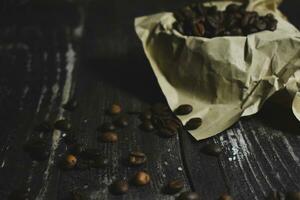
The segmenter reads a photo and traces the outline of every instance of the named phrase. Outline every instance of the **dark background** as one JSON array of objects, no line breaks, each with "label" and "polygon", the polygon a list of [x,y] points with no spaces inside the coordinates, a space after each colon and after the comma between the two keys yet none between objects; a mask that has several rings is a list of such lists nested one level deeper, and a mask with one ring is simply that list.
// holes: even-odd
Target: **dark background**
[{"label": "dark background", "polygon": [[[104,144],[97,141],[98,134],[96,129],[101,123],[112,120],[105,113],[105,109],[113,102],[121,103],[125,111],[139,111],[147,108],[153,103],[165,101],[133,29],[133,21],[134,17],[177,8],[191,1],[152,0],[110,1],[96,0],[82,1],[2,0],[0,4],[0,163],[0,199],[6,199],[12,193],[27,195],[29,199],[66,199],[70,191],[78,191],[83,193],[87,199],[174,199],[174,197],[162,194],[161,189],[168,180],[179,178],[185,181],[185,190],[195,190],[205,199],[217,199],[220,194],[226,192],[232,194],[235,200],[262,199],[272,191],[298,191],[300,187],[299,177],[300,173],[299,123],[287,108],[268,102],[259,114],[242,119],[228,130],[210,139],[198,142],[183,130],[177,138],[163,139],[154,134],[141,131],[138,127],[140,120],[134,115],[131,119],[131,125],[120,132],[120,141],[116,144]],[[35,126],[45,120],[54,121],[60,117],[68,118],[73,125],[72,132],[85,147],[96,148],[111,161],[106,169],[62,172],[57,166],[57,162],[65,152],[66,146],[62,141],[54,145],[53,132],[45,133],[34,131]],[[141,188],[132,187],[126,196],[113,196],[108,191],[108,185],[117,178],[130,178],[136,171],[142,169],[148,171],[152,177],[151,185]],[[23,146],[26,141],[39,137],[46,140],[52,156],[44,162],[35,162],[23,151]],[[121,162],[131,150],[140,150],[148,154],[148,163],[140,168],[129,168]],[[299,27],[299,1],[285,0],[280,8],[292,23]],[[219,158],[210,157],[201,153],[201,148],[208,143],[216,143],[222,145],[223,151]],[[64,93],[78,100],[80,106],[73,112],[61,111]],[[68,75],[67,66],[71,63],[66,55],[70,48],[74,51],[76,60],[71,78]],[[66,90],[68,81],[72,82],[70,91]]]}]

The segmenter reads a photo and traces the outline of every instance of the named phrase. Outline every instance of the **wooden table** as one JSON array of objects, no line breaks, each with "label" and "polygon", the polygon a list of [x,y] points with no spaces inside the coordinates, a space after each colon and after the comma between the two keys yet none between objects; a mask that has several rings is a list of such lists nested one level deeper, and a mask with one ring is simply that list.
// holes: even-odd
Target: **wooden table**
[{"label": "wooden table", "polygon": [[[243,200],[263,199],[270,191],[296,191],[300,189],[300,147],[299,124],[289,112],[279,106],[273,107],[267,104],[260,114],[242,119],[229,129],[208,140],[197,142],[187,133],[182,131],[178,137],[167,139],[160,138],[155,134],[144,132],[137,128],[140,123],[138,117],[131,117],[130,126],[120,132],[120,141],[116,144],[105,144],[97,141],[98,133],[95,129],[102,123],[110,120],[109,116],[105,115],[105,109],[113,102],[121,103],[125,111],[139,111],[149,107],[152,103],[165,101],[133,29],[133,21],[134,17],[171,9],[181,6],[189,1],[150,0],[110,1],[97,0],[83,1],[50,0],[46,1],[34,0],[5,0],[0,2],[0,68],[0,199],[6,199],[10,193],[19,190],[26,190],[30,199],[45,200],[65,199],[71,190],[80,191],[89,199],[174,199],[174,196],[162,194],[161,189],[168,180],[179,178],[185,180],[185,190],[195,190],[206,200],[217,199],[220,194],[226,192],[233,195],[234,199]],[[96,148],[111,161],[108,168],[100,169],[61,171],[57,166],[57,162],[67,149],[61,138],[64,132],[56,131],[45,133],[34,131],[35,126],[44,120],[53,121],[59,118],[65,118],[70,120],[73,126],[73,132],[84,146],[90,148]],[[129,193],[123,196],[115,196],[109,193],[108,185],[117,178],[130,178],[136,171],[142,169],[148,171],[152,177],[151,184],[142,188],[131,187]],[[39,136],[48,142],[50,150],[50,158],[42,162],[33,161],[23,149],[24,142]],[[125,166],[122,161],[131,150],[140,150],[148,154],[148,161],[146,165],[136,168]],[[294,24],[299,25],[299,2],[286,0],[282,8]],[[207,143],[216,143],[222,145],[223,151],[218,159],[201,153],[201,148]],[[62,106],[69,98],[76,98],[80,106],[73,112],[63,110]]]}]

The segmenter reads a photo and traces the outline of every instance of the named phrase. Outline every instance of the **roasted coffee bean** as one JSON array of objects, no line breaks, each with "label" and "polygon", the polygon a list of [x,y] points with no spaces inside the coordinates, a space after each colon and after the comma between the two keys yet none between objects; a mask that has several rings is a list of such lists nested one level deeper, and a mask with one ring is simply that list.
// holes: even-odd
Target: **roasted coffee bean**
[{"label": "roasted coffee bean", "polygon": [[96,168],[103,168],[107,166],[108,166],[109,162],[109,160],[105,158],[99,157],[94,160],[93,161],[91,165],[91,167]]},{"label": "roasted coffee bean", "polygon": [[39,124],[35,127],[35,130],[41,132],[50,132],[53,128],[51,124],[49,122],[45,121]]},{"label": "roasted coffee bean", "polygon": [[255,22],[255,27],[259,30],[261,31],[266,30],[267,26],[267,23],[262,19],[258,20]]},{"label": "roasted coffee bean", "polygon": [[121,116],[116,120],[115,124],[119,127],[124,128],[122,127],[127,127],[129,124],[128,117],[126,116]]},{"label": "roasted coffee bean", "polygon": [[215,156],[221,155],[220,154],[222,151],[222,147],[220,145],[216,144],[209,144],[207,145],[202,148],[202,152],[208,155]]},{"label": "roasted coffee bean", "polygon": [[286,200],[300,200],[300,192],[287,192],[286,195]]},{"label": "roasted coffee bean", "polygon": [[182,104],[184,105],[181,105],[177,108],[175,109],[174,113],[177,115],[186,115],[191,113],[193,109],[193,108],[192,106],[187,104]]},{"label": "roasted coffee bean", "polygon": [[128,182],[125,180],[118,180],[114,182],[113,182],[110,187],[110,190],[113,194],[120,195],[124,194],[128,192],[129,188]]},{"label": "roasted coffee bean", "polygon": [[158,130],[160,136],[161,135],[163,137],[169,138],[174,136],[178,133],[176,132],[175,132],[169,129],[165,128],[162,128]]},{"label": "roasted coffee bean", "polygon": [[141,127],[143,130],[148,131],[153,131],[155,128],[151,120],[146,120],[142,123]]},{"label": "roasted coffee bean", "polygon": [[103,123],[100,129],[100,130],[104,132],[108,131],[112,131],[116,130],[116,126],[112,123],[110,122],[106,122],[104,123]]},{"label": "roasted coffee bean", "polygon": [[71,128],[71,124],[65,119],[59,119],[61,120],[57,120],[54,125],[54,128],[62,131],[69,131]]},{"label": "roasted coffee bean", "polygon": [[195,192],[184,192],[180,194],[178,198],[178,200],[200,200],[200,198],[199,194],[198,194]]},{"label": "roasted coffee bean", "polygon": [[170,194],[175,194],[181,191],[184,187],[184,181],[177,179],[178,180],[173,180],[167,183],[166,187],[165,188],[165,193]]},{"label": "roasted coffee bean", "polygon": [[105,142],[114,143],[118,141],[118,134],[114,132],[110,131],[112,132],[105,132],[101,134],[100,138],[102,142]]},{"label": "roasted coffee bean", "polygon": [[224,194],[220,196],[219,200],[233,200],[233,199],[230,195],[226,194]]},{"label": "roasted coffee bean", "polygon": [[194,118],[190,119],[190,120],[186,122],[185,127],[187,130],[194,130],[200,127],[202,123],[202,119],[200,118]]},{"label": "roasted coffee bean", "polygon": [[150,180],[151,180],[150,176],[147,172],[141,171],[139,172],[137,172],[134,177],[133,180],[134,184],[139,186],[143,186],[149,184]]},{"label": "roasted coffee bean", "polygon": [[70,99],[67,103],[63,105],[63,108],[66,110],[70,111],[74,111],[78,106],[78,102],[74,99]]},{"label": "roasted coffee bean", "polygon": [[39,161],[43,161],[47,159],[49,157],[50,153],[49,148],[46,142],[42,139],[38,138],[39,139],[33,139],[27,142],[24,146],[24,151],[28,152],[29,156],[34,160]]},{"label": "roasted coffee bean", "polygon": [[74,168],[77,162],[77,159],[74,155],[70,154],[66,156],[64,160],[64,162],[65,168],[70,169]]},{"label": "roasted coffee bean", "polygon": [[130,153],[128,161],[130,165],[136,166],[139,165],[143,164],[147,161],[147,157],[144,153],[135,151]]},{"label": "roasted coffee bean", "polygon": [[113,115],[115,115],[121,113],[122,109],[120,105],[116,104],[112,104],[109,110],[109,113]]}]

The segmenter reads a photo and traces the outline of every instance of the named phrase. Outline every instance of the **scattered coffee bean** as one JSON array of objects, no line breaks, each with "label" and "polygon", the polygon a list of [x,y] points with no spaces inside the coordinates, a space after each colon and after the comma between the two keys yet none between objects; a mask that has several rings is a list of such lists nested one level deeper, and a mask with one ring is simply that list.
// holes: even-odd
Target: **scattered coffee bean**
[{"label": "scattered coffee bean", "polygon": [[226,194],[222,194],[219,199],[220,200],[233,200],[233,199],[230,195]]},{"label": "scattered coffee bean", "polygon": [[115,124],[119,127],[124,128],[122,127],[127,127],[129,125],[128,118],[127,116],[121,116],[116,120]]},{"label": "scattered coffee bean", "polygon": [[125,180],[118,180],[114,182],[113,182],[110,187],[110,190],[113,194],[120,195],[124,194],[128,192],[129,188],[128,182]]},{"label": "scattered coffee bean", "polygon": [[71,129],[71,125],[68,121],[64,119],[59,119],[61,120],[57,120],[54,125],[54,128],[62,131],[67,131]]},{"label": "scattered coffee bean", "polygon": [[180,194],[178,198],[178,200],[200,200],[200,198],[199,194],[198,194],[195,192],[184,192]]},{"label": "scattered coffee bean", "polygon": [[168,183],[165,188],[165,193],[170,194],[175,194],[181,191],[184,187],[184,181],[177,179],[178,180],[173,180],[169,182]]},{"label": "scattered coffee bean", "polygon": [[287,192],[286,195],[286,200],[300,200],[300,192]]},{"label": "scattered coffee bean", "polygon": [[143,121],[147,120],[151,120],[152,116],[152,112],[149,110],[147,110],[143,112],[140,114],[140,119]]},{"label": "scattered coffee bean", "polygon": [[142,123],[141,127],[143,130],[148,131],[153,131],[155,128],[151,120],[146,120]]},{"label": "scattered coffee bean", "polygon": [[74,155],[70,154],[66,156],[64,162],[65,162],[65,166],[67,169],[71,169],[74,168],[77,162],[77,159]]},{"label": "scattered coffee bean", "polygon": [[143,164],[147,161],[147,157],[144,153],[135,151],[130,153],[128,161],[130,165],[136,166],[139,165]]},{"label": "scattered coffee bean", "polygon": [[222,147],[220,145],[216,144],[209,144],[207,145],[202,148],[202,152],[208,155],[215,156],[219,156],[222,151]]},{"label": "scattered coffee bean", "polygon": [[277,25],[277,21],[272,14],[268,14],[265,16],[259,16],[257,12],[252,12],[246,11],[246,4],[239,5],[235,4],[231,4],[226,7],[225,11],[219,11],[216,6],[207,7],[200,3],[194,3],[174,12],[176,20],[173,25],[173,28],[180,32],[182,34],[190,36],[208,37],[209,38],[219,36],[244,36],[261,31],[267,30],[272,31],[276,30]]},{"label": "scattered coffee bean", "polygon": [[45,121],[41,123],[35,127],[35,130],[39,132],[50,132],[53,128],[51,124],[49,122]]},{"label": "scattered coffee bean", "polygon": [[194,130],[200,127],[202,123],[202,119],[200,118],[194,118],[190,119],[190,120],[186,122],[185,127],[187,130]]},{"label": "scattered coffee bean", "polygon": [[67,103],[63,105],[63,108],[66,110],[70,111],[74,111],[78,106],[78,102],[74,99],[70,99]]},{"label": "scattered coffee bean", "polygon": [[143,186],[149,184],[150,180],[151,179],[149,174],[143,171],[139,171],[141,172],[137,172],[134,177],[133,180],[134,184],[139,186]]},{"label": "scattered coffee bean", "polygon": [[102,142],[105,142],[114,143],[118,141],[118,134],[114,132],[110,131],[111,132],[106,132],[102,133],[100,137]]},{"label": "scattered coffee bean", "polygon": [[122,109],[120,105],[116,104],[112,104],[109,110],[109,113],[113,115],[115,115],[121,113]]},{"label": "scattered coffee bean", "polygon": [[39,139],[33,139],[27,142],[24,146],[24,151],[28,152],[28,153],[33,160],[39,161],[43,161],[47,159],[49,159],[48,158],[50,154],[49,148],[46,142],[42,139],[38,138]]},{"label": "scattered coffee bean", "polygon": [[187,104],[182,104],[184,105],[181,105],[177,108],[175,109],[174,113],[177,115],[186,115],[192,112],[193,108],[192,106]]},{"label": "scattered coffee bean", "polygon": [[101,131],[105,132],[108,131],[112,131],[116,130],[116,127],[113,123],[109,122],[105,122],[107,123],[103,123],[101,127]]}]

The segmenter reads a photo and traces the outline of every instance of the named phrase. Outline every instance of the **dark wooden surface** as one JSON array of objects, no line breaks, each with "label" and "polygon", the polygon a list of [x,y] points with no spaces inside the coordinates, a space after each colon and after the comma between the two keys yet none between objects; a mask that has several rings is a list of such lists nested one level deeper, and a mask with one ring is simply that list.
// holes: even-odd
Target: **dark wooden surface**
[{"label": "dark wooden surface", "polygon": [[[160,190],[169,179],[178,178],[185,180],[185,190],[194,190],[200,193],[203,199],[217,199],[221,193],[227,192],[233,195],[234,199],[243,200],[263,199],[271,190],[294,191],[300,190],[300,146],[299,124],[288,110],[268,103],[258,115],[242,119],[228,130],[208,140],[197,142],[187,132],[182,132],[177,138],[163,139],[154,134],[144,132],[137,128],[140,122],[136,116],[130,117],[131,125],[120,132],[120,141],[116,144],[104,144],[97,141],[98,134],[96,128],[103,122],[112,120],[105,113],[105,109],[113,102],[120,103],[126,111],[137,111],[147,108],[153,103],[165,101],[133,29],[133,17],[179,7],[188,1],[151,0],[143,1],[133,0],[129,2],[113,0],[107,1],[98,0],[82,1],[58,1],[2,0],[0,4],[0,178],[0,199],[6,199],[11,192],[18,190],[26,190],[30,199],[44,200],[66,199],[68,192],[73,190],[82,192],[89,199],[174,199],[174,196],[164,195]],[[35,125],[45,120],[54,121],[60,118],[70,119],[73,126],[72,131],[85,147],[98,148],[110,161],[110,166],[103,170],[61,171],[57,166],[57,162],[66,150],[65,144],[61,141],[63,132],[58,131],[43,133],[34,131]],[[129,178],[139,169],[148,170],[152,177],[151,184],[142,188],[131,187],[129,193],[123,196],[113,196],[108,191],[108,185],[117,178]],[[49,159],[43,162],[32,161],[23,149],[23,143],[38,136],[47,140],[51,153]],[[123,164],[123,160],[131,150],[142,150],[148,155],[148,161],[145,166],[138,168],[131,168]],[[298,10],[300,2],[286,0],[281,8],[295,25],[300,25]],[[201,153],[201,148],[207,143],[217,143],[223,146],[223,151],[219,158],[210,157]],[[66,111],[61,107],[69,98],[76,98],[79,103],[78,109],[73,112]]]}]

